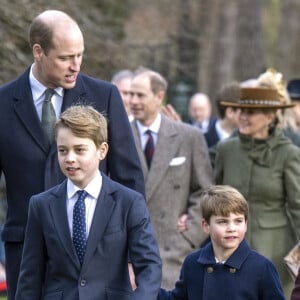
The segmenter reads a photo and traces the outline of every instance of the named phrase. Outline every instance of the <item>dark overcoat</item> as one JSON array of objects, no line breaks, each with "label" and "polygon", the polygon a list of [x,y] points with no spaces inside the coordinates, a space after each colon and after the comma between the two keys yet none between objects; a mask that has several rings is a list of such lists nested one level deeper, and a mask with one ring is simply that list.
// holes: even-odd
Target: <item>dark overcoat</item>
[{"label": "dark overcoat", "polygon": [[[28,211],[28,205],[30,197],[47,189],[63,181],[64,177],[58,165],[56,143],[50,144],[44,133],[34,105],[29,80],[30,67],[26,72],[14,81],[0,87],[0,173],[5,173],[8,209],[6,221],[2,235],[2,239],[6,242],[6,261],[7,279],[9,286],[9,292],[14,290],[16,286]],[[62,111],[74,104],[89,104],[107,117],[108,121],[108,136],[110,149],[107,157],[101,164],[101,170],[105,173],[110,175],[112,179],[144,194],[144,184],[143,175],[126,113],[120,96],[115,86],[109,83],[83,75],[78,75],[75,87],[69,90],[65,90],[62,106]]]},{"label": "dark overcoat", "polygon": [[209,243],[201,249],[191,254],[186,258],[181,271],[180,280],[177,282],[174,290],[170,291],[161,290],[159,295],[158,300],[285,300],[285,299],[276,268],[271,261],[249,248],[248,244],[244,240],[237,249],[224,264],[216,263],[214,254],[211,243]]}]

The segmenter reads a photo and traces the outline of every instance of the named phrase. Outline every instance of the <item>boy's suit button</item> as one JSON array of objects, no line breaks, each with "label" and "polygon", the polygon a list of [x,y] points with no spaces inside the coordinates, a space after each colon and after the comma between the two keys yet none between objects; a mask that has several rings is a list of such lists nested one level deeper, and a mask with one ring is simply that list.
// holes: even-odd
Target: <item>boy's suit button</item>
[{"label": "boy's suit button", "polygon": [[214,271],[213,266],[212,268],[211,266],[207,268],[207,272],[210,273],[212,273]]},{"label": "boy's suit button", "polygon": [[86,280],[82,279],[80,282],[80,286],[82,287],[86,286],[87,283]]}]

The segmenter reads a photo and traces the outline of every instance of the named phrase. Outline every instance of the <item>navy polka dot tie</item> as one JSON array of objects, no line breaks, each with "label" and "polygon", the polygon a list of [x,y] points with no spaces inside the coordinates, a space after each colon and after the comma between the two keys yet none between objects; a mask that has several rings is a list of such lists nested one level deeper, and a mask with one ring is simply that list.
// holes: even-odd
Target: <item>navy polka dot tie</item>
[{"label": "navy polka dot tie", "polygon": [[77,192],[78,194],[78,199],[75,204],[73,211],[73,241],[75,249],[77,253],[77,255],[81,264],[83,263],[86,247],[86,224],[85,207],[85,203],[84,201],[87,195],[87,191],[81,190]]}]

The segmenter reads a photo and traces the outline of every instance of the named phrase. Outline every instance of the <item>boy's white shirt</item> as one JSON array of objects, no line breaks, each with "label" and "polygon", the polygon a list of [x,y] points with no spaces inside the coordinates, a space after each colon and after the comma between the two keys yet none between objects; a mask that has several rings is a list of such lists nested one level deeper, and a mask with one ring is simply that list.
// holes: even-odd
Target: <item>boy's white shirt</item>
[{"label": "boy's white shirt", "polygon": [[[88,238],[89,233],[98,198],[101,190],[102,184],[102,177],[100,171],[99,171],[92,181],[87,185],[84,189],[88,194],[85,199],[86,211],[86,233]],[[82,190],[75,185],[69,178],[67,181],[67,197],[66,201],[68,222],[71,236],[73,235],[73,209],[76,202],[78,198],[77,191]]]}]

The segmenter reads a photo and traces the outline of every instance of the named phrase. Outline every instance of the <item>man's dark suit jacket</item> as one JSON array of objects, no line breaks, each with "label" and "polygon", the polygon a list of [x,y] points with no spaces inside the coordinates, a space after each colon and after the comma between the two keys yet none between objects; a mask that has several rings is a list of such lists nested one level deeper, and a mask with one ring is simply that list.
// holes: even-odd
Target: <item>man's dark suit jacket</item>
[{"label": "man's dark suit jacket", "polygon": [[[121,300],[129,299],[142,300],[155,300],[158,293],[161,281],[161,263],[158,248],[150,221],[145,199],[142,195],[113,181],[103,174],[103,181],[102,188],[97,203],[87,243],[87,247],[82,267],[79,261],[74,248],[70,233],[66,209],[67,181],[43,193],[33,196],[30,202],[28,223],[24,245],[24,249],[16,300],[60,300],[94,300],[98,299]],[[133,293],[130,283],[128,269],[128,251],[135,271],[137,288]]]},{"label": "man's dark suit jacket", "polygon": [[[0,173],[5,173],[8,205],[7,219],[2,236],[2,238],[6,243],[6,268],[9,293],[16,288],[22,245],[27,218],[29,198],[33,195],[39,193],[63,181],[64,177],[59,168],[57,160],[57,152],[55,142],[51,146],[42,129],[33,101],[29,80],[29,67],[24,74],[14,81],[0,87]],[[116,181],[144,194],[144,184],[143,175],[128,119],[121,99],[116,87],[109,83],[92,78],[85,75],[79,75],[75,87],[65,91],[62,107],[62,111],[74,104],[90,104],[108,118],[108,136],[110,149],[106,160],[101,162],[101,170]]]}]

